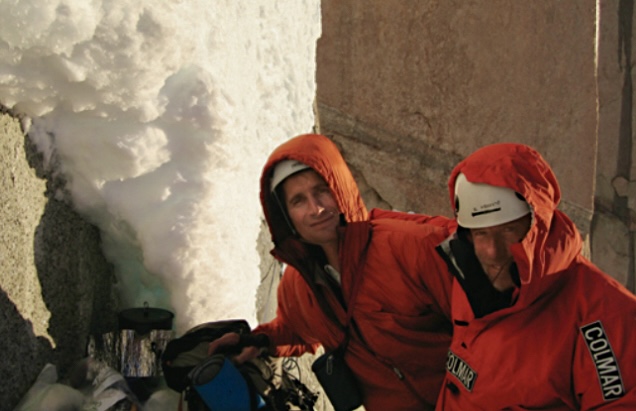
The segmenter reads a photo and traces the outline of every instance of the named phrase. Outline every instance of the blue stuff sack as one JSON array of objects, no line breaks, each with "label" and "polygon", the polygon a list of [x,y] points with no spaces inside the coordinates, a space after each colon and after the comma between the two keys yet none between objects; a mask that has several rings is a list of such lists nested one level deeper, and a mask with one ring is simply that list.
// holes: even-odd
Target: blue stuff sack
[{"label": "blue stuff sack", "polygon": [[247,382],[239,370],[223,355],[214,355],[207,359],[191,371],[190,375],[190,379],[194,388],[210,410],[217,411],[249,411],[262,408],[265,404],[262,398],[250,389]]}]

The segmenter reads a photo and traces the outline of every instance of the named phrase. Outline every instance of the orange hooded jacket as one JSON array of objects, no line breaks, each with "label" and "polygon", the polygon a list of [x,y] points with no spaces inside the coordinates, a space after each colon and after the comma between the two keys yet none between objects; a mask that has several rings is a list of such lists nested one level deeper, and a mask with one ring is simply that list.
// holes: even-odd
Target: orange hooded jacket
[{"label": "orange hooded jacket", "polygon": [[[532,210],[532,225],[524,239],[510,248],[519,273],[519,287],[514,290],[510,306],[476,318],[465,292],[457,279],[453,285],[452,313],[454,322],[454,334],[447,361],[447,376],[437,404],[437,410],[452,411],[489,410],[636,410],[636,297],[614,280],[602,272],[580,254],[582,242],[574,223],[556,207],[560,200],[560,188],[550,167],[536,151],[525,145],[504,143],[485,147],[470,155],[453,170],[448,185],[453,206],[455,181],[460,171],[471,182],[507,187],[523,195]],[[448,258],[450,251],[448,240],[441,247]]]},{"label": "orange hooded jacket", "polygon": [[[318,135],[302,135],[288,141],[275,150],[266,163],[261,180],[261,201],[275,247],[271,254],[288,265],[279,285],[277,314],[275,319],[256,328],[254,332],[268,334],[273,352],[280,356],[298,355],[307,351],[314,352],[321,345],[328,351],[336,348],[344,339],[343,325],[346,319],[346,311],[322,276],[323,265],[316,250],[293,235],[270,191],[270,181],[274,166],[283,159],[295,159],[313,168],[328,184],[341,212],[340,246],[341,288],[346,304],[353,304],[352,318],[356,328],[351,334],[344,359],[356,376],[363,395],[363,403],[367,411],[432,410],[443,380],[445,356],[450,342],[450,295],[452,279],[443,262],[435,258],[435,246],[450,234],[441,226],[449,220],[441,218],[434,220],[438,226],[380,218],[370,221],[354,179],[336,146],[326,137]],[[357,277],[361,281],[355,301],[351,302],[352,285]],[[330,316],[321,307],[321,298],[329,306]]]}]

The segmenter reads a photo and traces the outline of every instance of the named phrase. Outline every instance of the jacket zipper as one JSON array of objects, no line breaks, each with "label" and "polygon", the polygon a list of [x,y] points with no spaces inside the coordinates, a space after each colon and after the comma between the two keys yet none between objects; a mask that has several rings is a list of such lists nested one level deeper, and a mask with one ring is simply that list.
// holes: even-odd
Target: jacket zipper
[{"label": "jacket zipper", "polygon": [[394,366],[392,368],[394,372],[398,377],[400,380],[404,380],[404,375],[398,368]]},{"label": "jacket zipper", "polygon": [[411,384],[405,377],[403,373],[398,367],[391,364],[386,360],[379,357],[375,355],[378,360],[383,363],[390,368],[391,368],[394,373],[398,378],[415,397],[425,405],[428,405],[428,403],[425,399],[421,397],[419,393]]}]

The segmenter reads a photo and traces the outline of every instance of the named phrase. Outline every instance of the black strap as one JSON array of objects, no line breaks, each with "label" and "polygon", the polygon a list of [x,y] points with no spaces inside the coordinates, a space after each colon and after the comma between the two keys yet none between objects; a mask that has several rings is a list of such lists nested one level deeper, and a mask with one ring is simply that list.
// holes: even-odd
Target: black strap
[{"label": "black strap", "polygon": [[[362,277],[363,277],[361,273],[366,263],[367,253],[369,242],[365,247],[358,266],[353,274],[354,283],[353,283],[351,295],[346,308],[347,312],[346,320],[344,325],[345,331],[345,338],[341,344],[343,351],[346,350],[346,347],[348,344],[350,336],[350,325],[352,325],[353,306],[362,282]],[[370,243],[370,237],[369,240]]]},{"label": "black strap", "polygon": [[350,338],[350,326],[352,323],[353,307],[359,291],[363,278],[362,271],[366,264],[368,250],[371,240],[372,234],[370,224],[369,222],[364,222],[362,223],[353,223],[348,226],[348,230],[350,230],[350,235],[354,236],[353,238],[357,240],[359,235],[367,237],[364,240],[364,244],[360,258],[353,266],[351,269],[353,282],[351,292],[346,307],[346,314],[347,314],[344,326],[344,330],[345,336],[339,347],[344,354]]}]

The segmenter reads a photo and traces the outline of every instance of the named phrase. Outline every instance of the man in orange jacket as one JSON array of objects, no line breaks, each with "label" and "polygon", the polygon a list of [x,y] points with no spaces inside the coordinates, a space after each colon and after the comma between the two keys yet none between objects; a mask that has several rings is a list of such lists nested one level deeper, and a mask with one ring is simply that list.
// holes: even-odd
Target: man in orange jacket
[{"label": "man in orange jacket", "polygon": [[287,266],[278,289],[277,318],[253,330],[269,337],[271,354],[282,356],[293,356],[315,351],[321,344],[328,352],[345,345],[344,360],[353,373],[362,395],[362,403],[367,411],[432,410],[443,379],[445,358],[451,336],[449,299],[452,279],[443,262],[436,255],[434,247],[448,235],[449,219],[422,217],[429,225],[383,218],[370,219],[355,182],[344,160],[334,143],[325,136],[309,134],[296,137],[279,146],[268,159],[261,177],[261,202],[274,244],[273,255]]},{"label": "man in orange jacket", "polygon": [[446,378],[437,404],[437,410],[461,411],[480,410],[636,410],[636,297],[581,255],[582,242],[574,223],[557,208],[560,200],[560,188],[552,171],[539,153],[526,145],[502,143],[488,146],[477,151],[455,166],[449,181],[450,198],[459,228],[438,249],[454,275],[452,296],[453,340],[448,354]]}]

